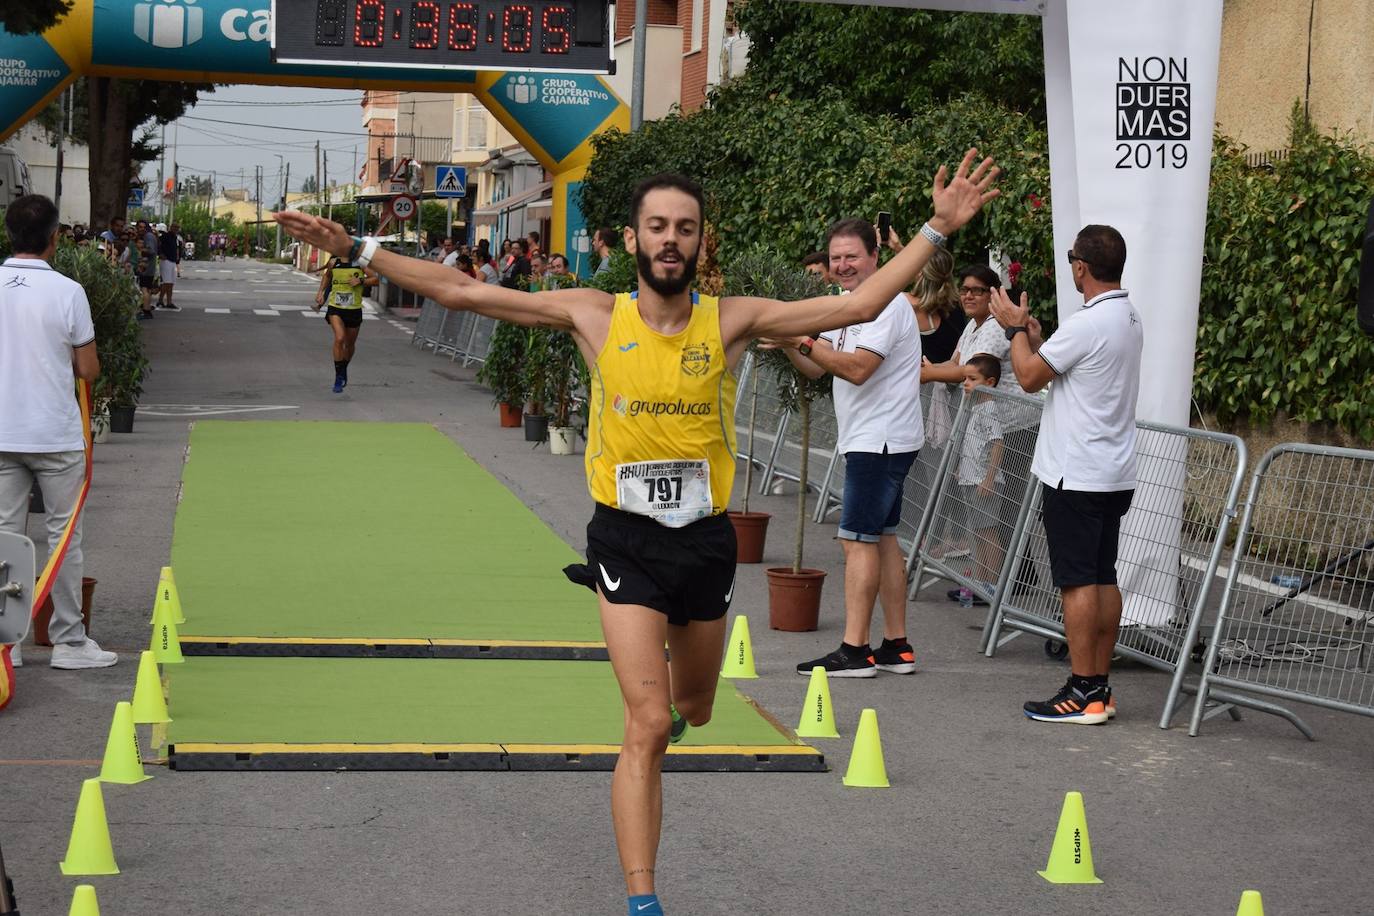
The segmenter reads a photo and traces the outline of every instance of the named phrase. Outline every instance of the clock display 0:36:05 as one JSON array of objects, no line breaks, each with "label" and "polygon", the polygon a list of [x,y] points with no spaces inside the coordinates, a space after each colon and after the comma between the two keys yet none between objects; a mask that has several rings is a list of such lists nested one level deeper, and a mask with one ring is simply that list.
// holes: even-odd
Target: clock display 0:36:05
[{"label": "clock display 0:36:05", "polygon": [[509,53],[567,54],[575,44],[577,19],[572,3],[530,1],[522,2],[481,2],[477,0],[392,0],[317,0],[315,42],[318,47],[382,48],[390,44],[418,51],[441,50],[461,52],[487,47]]}]

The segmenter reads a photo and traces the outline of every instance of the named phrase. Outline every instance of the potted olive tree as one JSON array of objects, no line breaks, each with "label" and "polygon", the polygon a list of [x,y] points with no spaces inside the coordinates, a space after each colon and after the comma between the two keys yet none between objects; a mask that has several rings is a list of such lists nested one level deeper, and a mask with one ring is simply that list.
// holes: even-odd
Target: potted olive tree
[{"label": "potted olive tree", "polygon": [[[811,404],[816,398],[828,396],[831,390],[829,375],[813,380],[799,373],[781,350],[756,348],[754,378],[765,372],[772,376],[778,387],[782,407],[792,410],[798,416],[800,429],[800,456],[797,519],[790,566],[767,569],[770,599],[770,626],[775,629],[794,631],[815,630],[818,624],[820,602],[825,571],[802,567],[807,518],[806,503],[809,466]],[[782,256],[764,249],[753,249],[733,262],[726,271],[727,292],[732,295],[750,295],[787,300],[793,300],[826,294],[826,287],[816,276],[807,273]],[[746,473],[745,514],[752,480],[752,453],[749,469]],[[751,409],[749,436],[753,439],[755,418]],[[739,529],[740,523],[732,512],[732,519]]]},{"label": "potted olive tree", "polygon": [[506,322],[498,322],[492,334],[487,355],[476,375],[477,381],[492,389],[494,402],[500,408],[500,425],[504,428],[515,428],[521,425],[521,410],[526,398],[524,366],[528,336],[526,329]]},{"label": "potted olive tree", "polygon": [[[766,249],[757,248],[747,251],[729,265],[724,277],[726,294],[760,296],[789,300],[822,294],[825,287],[785,259]],[[758,563],[762,560],[770,513],[749,510],[752,495],[757,426],[757,405],[760,379],[770,366],[774,367],[771,374],[776,376],[778,355],[751,345],[754,368],[749,379],[748,418],[746,430],[748,459],[746,466],[741,510],[728,512],[737,536],[737,561],[743,563]]]}]

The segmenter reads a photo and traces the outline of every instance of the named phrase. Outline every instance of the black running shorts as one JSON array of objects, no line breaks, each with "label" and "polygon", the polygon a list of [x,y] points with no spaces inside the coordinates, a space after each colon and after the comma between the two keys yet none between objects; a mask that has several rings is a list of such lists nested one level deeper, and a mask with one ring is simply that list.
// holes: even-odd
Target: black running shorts
[{"label": "black running shorts", "polygon": [[666,528],[652,519],[598,504],[587,529],[587,564],[570,566],[564,570],[569,579],[601,593],[610,603],[643,605],[663,612],[671,625],[684,626],[693,621],[711,621],[724,617],[733,598],[736,560],[736,540],[733,526],[724,513],[704,518],[682,528]]},{"label": "black running shorts", "polygon": [[363,309],[340,309],[333,306],[328,306],[326,313],[326,319],[335,316],[340,317],[344,326],[348,328],[356,328],[360,327],[363,321]]},{"label": "black running shorts", "polygon": [[1043,522],[1046,534],[1053,584],[1061,589],[1086,585],[1117,585],[1116,565],[1121,521],[1130,507],[1134,491],[1089,492],[1053,488],[1042,483]]}]

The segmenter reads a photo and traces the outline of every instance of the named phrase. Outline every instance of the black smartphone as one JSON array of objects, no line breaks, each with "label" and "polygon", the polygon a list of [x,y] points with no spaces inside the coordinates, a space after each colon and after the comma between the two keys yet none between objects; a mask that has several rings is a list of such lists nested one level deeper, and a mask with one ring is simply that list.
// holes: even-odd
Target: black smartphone
[{"label": "black smartphone", "polygon": [[891,230],[892,221],[890,212],[880,211],[878,214],[877,229],[878,239],[880,244],[886,244]]}]

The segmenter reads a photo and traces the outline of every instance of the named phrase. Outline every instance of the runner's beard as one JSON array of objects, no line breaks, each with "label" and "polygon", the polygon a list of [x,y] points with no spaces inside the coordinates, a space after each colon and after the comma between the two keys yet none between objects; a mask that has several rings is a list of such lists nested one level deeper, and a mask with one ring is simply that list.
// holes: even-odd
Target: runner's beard
[{"label": "runner's beard", "polygon": [[641,250],[637,250],[635,254],[636,262],[640,278],[646,284],[656,293],[665,297],[674,297],[686,291],[691,285],[695,278],[698,260],[697,253],[689,257],[683,256],[683,270],[680,276],[669,278],[659,278],[653,272],[654,260]]}]

